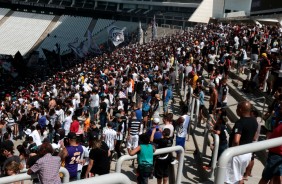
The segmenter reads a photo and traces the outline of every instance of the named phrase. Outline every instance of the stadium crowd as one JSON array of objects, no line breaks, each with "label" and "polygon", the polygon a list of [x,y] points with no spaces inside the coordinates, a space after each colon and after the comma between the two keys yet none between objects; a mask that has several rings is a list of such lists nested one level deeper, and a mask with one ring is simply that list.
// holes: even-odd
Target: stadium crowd
[{"label": "stadium crowd", "polygon": [[[264,117],[268,131],[268,138],[278,137],[282,134],[281,129],[282,111],[280,107],[282,101],[281,76],[279,77],[282,29],[277,26],[213,24],[195,26],[192,32],[184,32],[158,39],[142,45],[132,44],[118,48],[110,53],[105,53],[101,56],[90,58],[63,72],[58,72],[44,82],[32,83],[22,89],[6,94],[1,103],[0,117],[1,139],[1,176],[8,176],[18,174],[21,169],[28,168],[28,174],[37,174],[39,179],[34,179],[33,183],[60,183],[59,167],[65,167],[69,172],[71,181],[110,173],[110,163],[124,154],[138,155],[137,181],[141,184],[146,183],[153,172],[159,183],[168,183],[170,163],[177,164],[178,156],[174,159],[171,154],[164,154],[153,158],[153,153],[155,149],[172,146],[175,138],[175,144],[185,147],[186,139],[190,118],[187,114],[188,110],[189,98],[185,96],[186,101],[181,104],[182,109],[181,116],[175,120],[173,116],[174,92],[184,90],[191,86],[195,97],[199,98],[201,106],[200,108],[199,123],[204,123],[204,101],[205,95],[210,95],[208,111],[213,120],[209,123],[213,126],[212,131],[220,136],[219,156],[226,148],[250,143],[257,140],[257,136],[259,124],[256,120],[257,112],[254,111],[250,102],[240,102],[237,108],[237,114],[240,118],[235,124],[228,138],[226,127],[226,113],[224,109],[228,103],[229,89],[227,83],[230,77],[230,70],[235,67],[239,73],[250,71],[251,75],[244,82],[242,91],[250,92],[254,89],[262,89],[267,83],[267,93],[274,94],[275,99],[268,112]],[[251,167],[252,153],[233,157],[226,175],[226,183],[243,183],[251,173]],[[280,161],[282,157],[282,146],[269,150],[268,160],[260,183],[266,183],[270,180],[279,181],[281,176]],[[20,155],[15,155],[14,140],[21,140],[22,144],[16,146]],[[208,80],[202,75],[205,68],[208,73]],[[205,80],[209,81],[205,87]]]}]

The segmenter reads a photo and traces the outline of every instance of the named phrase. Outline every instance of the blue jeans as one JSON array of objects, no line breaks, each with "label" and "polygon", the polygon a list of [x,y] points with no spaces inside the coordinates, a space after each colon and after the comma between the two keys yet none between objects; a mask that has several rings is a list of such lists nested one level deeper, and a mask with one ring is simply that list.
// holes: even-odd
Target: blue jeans
[{"label": "blue jeans", "polygon": [[269,152],[267,160],[266,165],[263,171],[262,176],[263,179],[268,181],[269,180],[274,176],[282,176],[282,155],[280,155]]}]

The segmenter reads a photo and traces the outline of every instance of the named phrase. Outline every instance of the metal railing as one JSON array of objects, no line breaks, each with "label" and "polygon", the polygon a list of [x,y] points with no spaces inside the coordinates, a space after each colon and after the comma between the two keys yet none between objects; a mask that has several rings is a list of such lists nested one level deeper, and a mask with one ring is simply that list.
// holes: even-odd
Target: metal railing
[{"label": "metal railing", "polygon": [[72,184],[84,184],[88,183],[93,184],[91,183],[100,184],[131,184],[131,180],[124,174],[120,173],[110,173],[112,174],[101,175],[101,176],[89,178],[76,181],[70,182]]},{"label": "metal railing", "polygon": [[[0,183],[3,184],[8,183],[12,183],[17,181],[28,180],[34,179],[35,178],[31,176],[26,173],[21,173],[23,174],[19,174],[11,176],[4,177],[0,178]],[[66,169],[67,168],[61,167],[59,171],[59,172],[63,173],[63,183],[68,183],[69,181],[70,176],[68,170]]]},{"label": "metal railing", "polygon": [[[154,155],[157,155],[179,151],[179,160],[177,173],[176,180],[175,184],[181,184],[181,179],[184,162],[184,151],[183,147],[179,146],[172,146],[174,147],[170,147],[159,149],[157,149],[154,153]],[[117,173],[121,173],[121,170],[122,164],[124,161],[136,159],[137,157],[137,155],[132,156],[128,155],[123,155],[123,156],[119,158],[116,164],[116,171]]]},{"label": "metal railing", "polygon": [[223,184],[226,176],[226,171],[228,163],[232,157],[244,154],[249,153],[255,152],[271,148],[279,146],[281,146],[282,142],[282,137],[278,137],[280,138],[276,138],[268,140],[252,143],[239,146],[237,146],[229,148],[223,152],[219,159],[217,169],[216,175],[214,183],[219,184]]}]

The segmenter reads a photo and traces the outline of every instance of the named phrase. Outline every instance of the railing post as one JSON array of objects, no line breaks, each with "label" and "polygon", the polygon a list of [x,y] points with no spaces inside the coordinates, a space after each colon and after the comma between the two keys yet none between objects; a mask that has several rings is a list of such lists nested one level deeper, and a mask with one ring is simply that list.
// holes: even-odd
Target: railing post
[{"label": "railing post", "polygon": [[208,123],[211,119],[210,115],[207,120],[205,129],[204,130],[204,138],[203,147],[202,156],[206,156],[207,147],[208,143],[207,145],[208,134],[209,128],[209,123]]},{"label": "railing post", "polygon": [[[192,98],[191,108],[190,115],[190,120],[194,122],[194,112],[195,102],[195,98]],[[195,125],[195,124],[194,123],[194,125]]]},{"label": "railing post", "polygon": [[219,136],[216,134],[212,134],[214,138],[214,147],[212,159],[211,169],[210,178],[213,179],[214,179],[214,173],[216,166],[218,154],[219,144]]},{"label": "railing post", "polygon": [[194,98],[196,101],[196,109],[194,123],[194,128],[195,130],[198,124],[198,120],[199,114],[200,103],[199,99]]}]

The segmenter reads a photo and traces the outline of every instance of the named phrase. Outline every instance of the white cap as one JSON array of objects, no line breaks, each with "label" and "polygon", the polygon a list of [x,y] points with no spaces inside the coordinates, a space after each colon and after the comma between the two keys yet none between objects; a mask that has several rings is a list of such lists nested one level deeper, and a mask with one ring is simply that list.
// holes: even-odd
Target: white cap
[{"label": "white cap", "polygon": [[154,123],[158,124],[160,121],[160,119],[159,118],[155,118],[153,119]]}]

